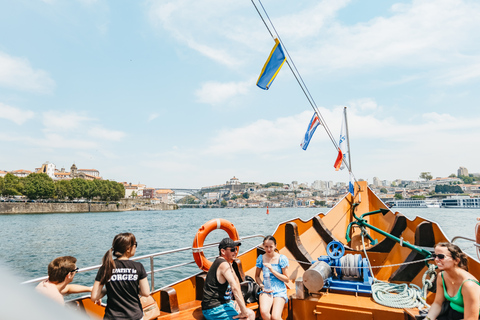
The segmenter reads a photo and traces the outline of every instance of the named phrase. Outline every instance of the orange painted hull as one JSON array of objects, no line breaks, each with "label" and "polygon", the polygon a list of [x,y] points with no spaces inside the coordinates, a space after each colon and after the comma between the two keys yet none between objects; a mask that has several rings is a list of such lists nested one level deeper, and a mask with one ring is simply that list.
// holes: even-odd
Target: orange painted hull
[{"label": "orange painted hull", "polygon": [[[388,209],[385,205],[367,186],[366,182],[360,182],[360,191],[353,200],[349,193],[326,215],[321,214],[307,221],[295,219],[280,224],[274,233],[279,251],[290,260],[289,271],[290,281],[287,285],[290,299],[283,312],[283,319],[304,320],[334,319],[339,320],[363,319],[394,320],[413,319],[418,310],[396,309],[382,306],[374,302],[371,295],[325,291],[308,295],[303,300],[296,297],[295,280],[302,276],[305,271],[300,260],[313,260],[322,255],[326,255],[326,247],[331,239],[342,242],[347,248],[346,253],[364,254],[359,228],[352,228],[350,236],[352,242],[346,243],[345,235],[348,224],[354,220],[352,214],[352,202],[360,202],[355,211],[356,216],[382,208]],[[200,306],[204,277],[205,273],[201,272],[153,293],[162,311],[159,319],[203,319]],[[379,233],[369,230],[371,238],[378,239],[379,244],[366,248],[372,266],[387,266],[391,267],[373,268],[375,278],[386,281],[401,282],[408,277],[408,282],[421,286],[422,277],[427,268],[423,262],[417,271],[400,266],[390,266],[403,263],[411,257],[412,250],[391,242]],[[378,214],[366,217],[368,223],[387,232],[396,233],[411,244],[421,241],[433,244],[448,240],[438,225],[422,218],[408,219],[399,213],[390,211],[386,215]],[[260,251],[256,247],[238,256],[244,274],[254,277],[256,259]],[[103,307],[95,305],[86,299],[80,299],[79,303],[92,318],[103,317]],[[479,278],[480,274],[480,264],[474,259],[469,260],[469,270]],[[434,294],[430,293],[426,301],[432,303]],[[254,304],[249,308],[258,309],[258,305]]]}]

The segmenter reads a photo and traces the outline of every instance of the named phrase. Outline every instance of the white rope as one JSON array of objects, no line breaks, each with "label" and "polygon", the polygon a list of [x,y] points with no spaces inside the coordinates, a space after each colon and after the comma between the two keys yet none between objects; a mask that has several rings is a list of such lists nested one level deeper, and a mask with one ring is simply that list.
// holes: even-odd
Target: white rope
[{"label": "white rope", "polygon": [[[374,282],[372,285],[372,296],[376,303],[389,307],[402,309],[405,308],[419,308],[417,309],[429,308],[429,305],[427,304],[425,299],[426,295],[427,287],[424,282],[424,289],[423,290],[419,287],[413,284],[408,285],[406,284],[397,284],[384,282],[374,278]],[[371,265],[365,248],[364,237],[364,233],[362,230],[362,241],[364,252],[368,262],[369,266]],[[425,275],[432,269],[430,266]],[[371,268],[370,271],[373,278],[373,271]],[[423,259],[424,261],[431,259]],[[423,295],[425,292],[425,297]]]}]

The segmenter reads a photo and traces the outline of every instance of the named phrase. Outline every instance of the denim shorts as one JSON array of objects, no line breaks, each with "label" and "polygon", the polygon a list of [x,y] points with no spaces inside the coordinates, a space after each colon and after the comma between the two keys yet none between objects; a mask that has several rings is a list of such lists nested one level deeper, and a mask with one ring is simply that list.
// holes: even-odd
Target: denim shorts
[{"label": "denim shorts", "polygon": [[239,314],[236,310],[232,301],[221,305],[212,309],[202,310],[202,312],[204,316],[207,320],[215,320],[219,319],[224,320],[232,320],[234,316],[238,315]]}]

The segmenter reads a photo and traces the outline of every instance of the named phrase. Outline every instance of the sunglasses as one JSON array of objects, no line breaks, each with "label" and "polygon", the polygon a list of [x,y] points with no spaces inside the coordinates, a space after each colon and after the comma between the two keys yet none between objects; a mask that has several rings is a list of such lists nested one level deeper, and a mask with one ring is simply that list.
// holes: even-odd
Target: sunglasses
[{"label": "sunglasses", "polygon": [[78,266],[77,268],[69,272],[77,273],[79,270]]},{"label": "sunglasses", "polygon": [[432,254],[432,258],[434,259],[439,258],[437,259],[442,260],[446,257],[449,257],[443,254]]},{"label": "sunglasses", "polygon": [[135,241],[135,246],[138,247],[138,243],[136,242]]},{"label": "sunglasses", "polygon": [[237,247],[232,247],[234,248],[230,247],[225,249],[231,250],[229,251],[231,252],[236,252],[237,251]]}]

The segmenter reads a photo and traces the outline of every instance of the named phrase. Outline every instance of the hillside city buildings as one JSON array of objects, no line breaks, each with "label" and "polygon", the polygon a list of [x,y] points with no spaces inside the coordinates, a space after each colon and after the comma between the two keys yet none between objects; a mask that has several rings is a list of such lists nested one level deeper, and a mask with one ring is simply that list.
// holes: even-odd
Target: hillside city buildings
[{"label": "hillside city buildings", "polygon": [[[226,207],[284,207],[307,206],[329,206],[335,203],[348,192],[348,184],[344,182],[339,182],[316,180],[311,184],[294,181],[290,183],[272,183],[262,184],[255,182],[242,182],[235,176],[222,184],[204,187],[200,189],[183,189],[175,191],[171,189],[148,187],[144,184],[136,184],[121,182],[125,189],[125,198],[136,199],[147,199],[152,203],[173,203],[178,202],[182,205],[201,206],[216,205]],[[437,186],[458,186],[465,195],[474,198],[480,197],[480,181],[476,181],[475,177],[480,178],[480,173],[469,174],[467,168],[461,166],[457,172],[457,176],[442,177],[420,180],[409,180],[397,179],[392,182],[375,177],[369,187],[385,202],[401,199],[417,199],[421,197],[427,198],[435,195],[438,198],[443,196],[434,193]],[[102,179],[98,170],[94,169],[78,169],[74,163],[67,172],[64,167],[59,169],[52,163],[47,161],[42,166],[31,171],[23,169],[8,171],[0,170],[0,177],[10,173],[19,177],[25,177],[32,173],[45,173],[54,180],[61,180],[79,178],[90,180]],[[471,184],[464,183],[462,177],[474,177]]]}]

